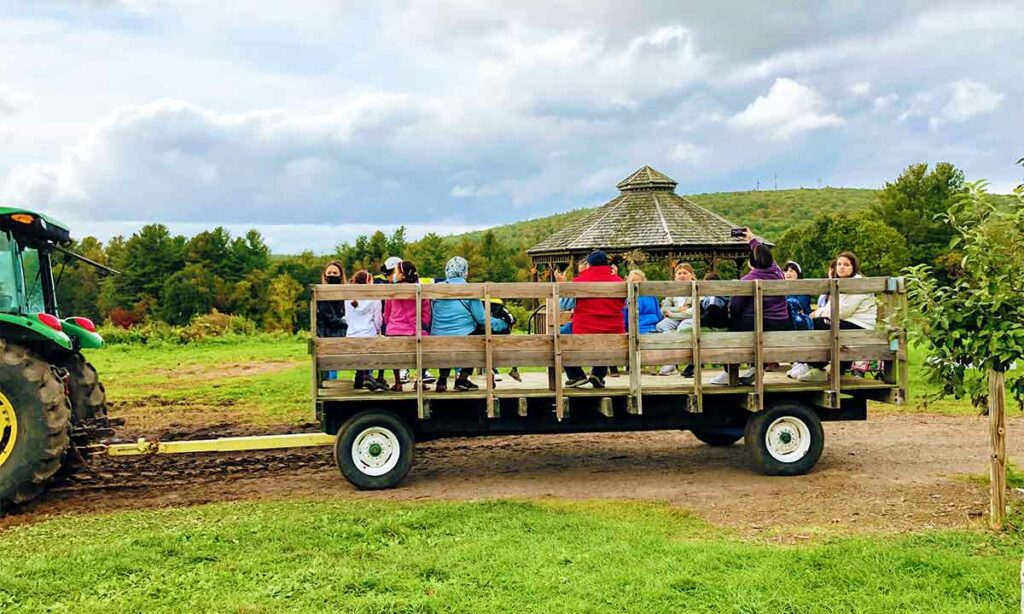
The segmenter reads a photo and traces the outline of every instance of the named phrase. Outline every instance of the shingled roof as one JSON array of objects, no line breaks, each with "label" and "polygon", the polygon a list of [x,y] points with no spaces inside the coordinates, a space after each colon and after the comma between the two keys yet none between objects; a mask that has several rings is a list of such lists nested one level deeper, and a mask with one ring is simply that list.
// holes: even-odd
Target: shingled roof
[{"label": "shingled roof", "polygon": [[532,255],[585,252],[595,249],[619,251],[635,249],[660,252],[721,251],[731,254],[748,248],[744,240],[730,237],[730,230],[737,225],[675,193],[677,182],[647,165],[617,184],[621,192],[619,196],[576,222],[561,230],[527,251]]}]

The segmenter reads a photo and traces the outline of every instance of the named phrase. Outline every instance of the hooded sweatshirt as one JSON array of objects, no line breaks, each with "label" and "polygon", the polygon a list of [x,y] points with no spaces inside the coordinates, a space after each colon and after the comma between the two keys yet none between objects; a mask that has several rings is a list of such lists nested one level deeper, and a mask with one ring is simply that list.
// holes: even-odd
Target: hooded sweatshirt
[{"label": "hooded sweatshirt", "polygon": [[[775,321],[790,321],[786,296],[763,296],[763,319]],[[730,317],[735,319],[744,317],[753,318],[755,313],[754,301],[752,296],[735,296],[730,299],[729,306]],[[740,280],[782,280],[786,277],[774,261],[771,266],[765,269],[753,268]],[[750,242],[751,251],[762,243],[756,236]]]},{"label": "hooded sweatshirt", "polygon": [[[600,298],[577,298],[572,323],[572,334],[624,334],[625,330],[622,310],[625,304],[624,298],[602,297]],[[572,282],[623,282],[622,278],[612,273],[609,265],[598,265],[589,267],[574,278]]]},{"label": "hooded sweatshirt", "polygon": [[347,337],[374,337],[379,334],[383,320],[380,300],[357,300],[358,306],[353,306],[353,300],[345,300],[345,318],[348,324]]},{"label": "hooded sweatshirt", "polygon": [[[386,301],[383,318],[386,325],[386,332],[388,336],[416,336],[416,298],[410,299],[390,299]],[[421,298],[421,319],[424,331],[422,335],[426,335],[430,327],[431,317],[430,300]]]}]

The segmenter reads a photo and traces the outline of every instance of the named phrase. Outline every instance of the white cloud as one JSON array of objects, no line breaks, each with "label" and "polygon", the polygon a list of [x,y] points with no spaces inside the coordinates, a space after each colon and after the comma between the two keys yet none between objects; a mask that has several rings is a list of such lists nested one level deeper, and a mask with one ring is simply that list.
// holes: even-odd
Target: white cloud
[{"label": "white cloud", "polygon": [[952,84],[952,93],[949,100],[942,109],[942,119],[954,122],[962,122],[977,116],[993,112],[1000,106],[1006,95],[996,92],[986,85],[969,79],[963,79]]},{"label": "white cloud", "polygon": [[776,139],[785,140],[801,132],[840,125],[844,123],[843,117],[825,112],[825,99],[813,89],[788,78],[777,78],[766,95],[757,97],[746,109],[730,118],[728,122],[732,127],[766,132]]},{"label": "white cloud", "polygon": [[877,111],[882,111],[892,107],[899,99],[898,95],[894,93],[889,93],[875,98],[872,102],[873,108]]},{"label": "white cloud", "polygon": [[901,121],[917,118],[927,118],[928,127],[934,131],[944,124],[964,122],[996,111],[1002,104],[1006,94],[997,92],[985,84],[968,79],[964,79],[944,85],[929,91],[921,92],[914,96],[907,108],[898,116]]},{"label": "white cloud", "polygon": [[870,93],[871,87],[871,83],[867,81],[862,81],[850,85],[847,89],[852,95],[860,97],[866,96]]},{"label": "white cloud", "polygon": [[669,154],[669,158],[678,162],[694,163],[699,162],[704,155],[704,149],[692,143],[686,142],[676,144]]}]

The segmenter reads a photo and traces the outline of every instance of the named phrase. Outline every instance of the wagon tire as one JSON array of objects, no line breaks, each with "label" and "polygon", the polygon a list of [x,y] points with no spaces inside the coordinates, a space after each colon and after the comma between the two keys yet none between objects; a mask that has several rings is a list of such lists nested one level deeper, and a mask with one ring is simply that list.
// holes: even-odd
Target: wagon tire
[{"label": "wagon tire", "polygon": [[381,490],[395,487],[406,477],[412,465],[414,441],[413,433],[406,421],[391,411],[370,411],[359,412],[347,420],[338,431],[334,449],[335,462],[344,477],[359,490]]},{"label": "wagon tire", "polygon": [[729,447],[744,437],[742,430],[736,429],[740,431],[735,433],[723,430],[691,430],[692,434],[699,440],[705,444],[714,447]]},{"label": "wagon tire", "polygon": [[748,458],[755,470],[765,475],[782,476],[802,475],[811,470],[820,458],[824,445],[824,432],[820,418],[813,409],[797,401],[788,400],[774,403],[764,410],[749,417],[745,429],[745,447]]}]

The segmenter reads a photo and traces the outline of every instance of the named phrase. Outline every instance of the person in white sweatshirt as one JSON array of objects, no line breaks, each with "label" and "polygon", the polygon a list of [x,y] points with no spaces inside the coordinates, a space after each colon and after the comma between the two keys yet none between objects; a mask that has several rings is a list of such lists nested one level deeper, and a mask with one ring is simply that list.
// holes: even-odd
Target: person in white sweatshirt
[{"label": "person in white sweatshirt", "polygon": [[[661,303],[661,318],[656,327],[656,331],[661,333],[682,332],[689,331],[693,325],[693,309],[691,296],[665,297]],[[684,262],[676,265],[673,274],[674,280],[679,282],[692,281],[696,279],[694,271],[690,264]],[[676,365],[664,365],[659,371],[659,375],[667,376],[676,371]],[[692,366],[687,368],[692,372]]]},{"label": "person in white sweatshirt", "polygon": [[[874,329],[877,317],[877,304],[874,294],[841,294],[839,298],[839,307],[840,329]],[[847,251],[839,254],[836,259],[835,271],[837,279],[862,278],[859,262],[855,254]],[[832,307],[830,300],[811,314],[815,330],[830,330]],[[798,381],[823,382],[829,380],[824,368],[827,363],[810,363],[810,368],[798,377]],[[845,368],[845,363],[838,368]]]},{"label": "person in white sweatshirt", "polygon": [[[380,334],[383,318],[381,300],[347,300],[344,307],[345,311],[345,319],[348,324],[347,337],[352,338],[376,337]],[[374,392],[387,390],[387,386],[382,384],[372,377],[370,370],[357,370],[355,374],[355,388],[365,388]],[[367,270],[359,270],[351,279],[351,284],[373,284],[373,279]]]}]

